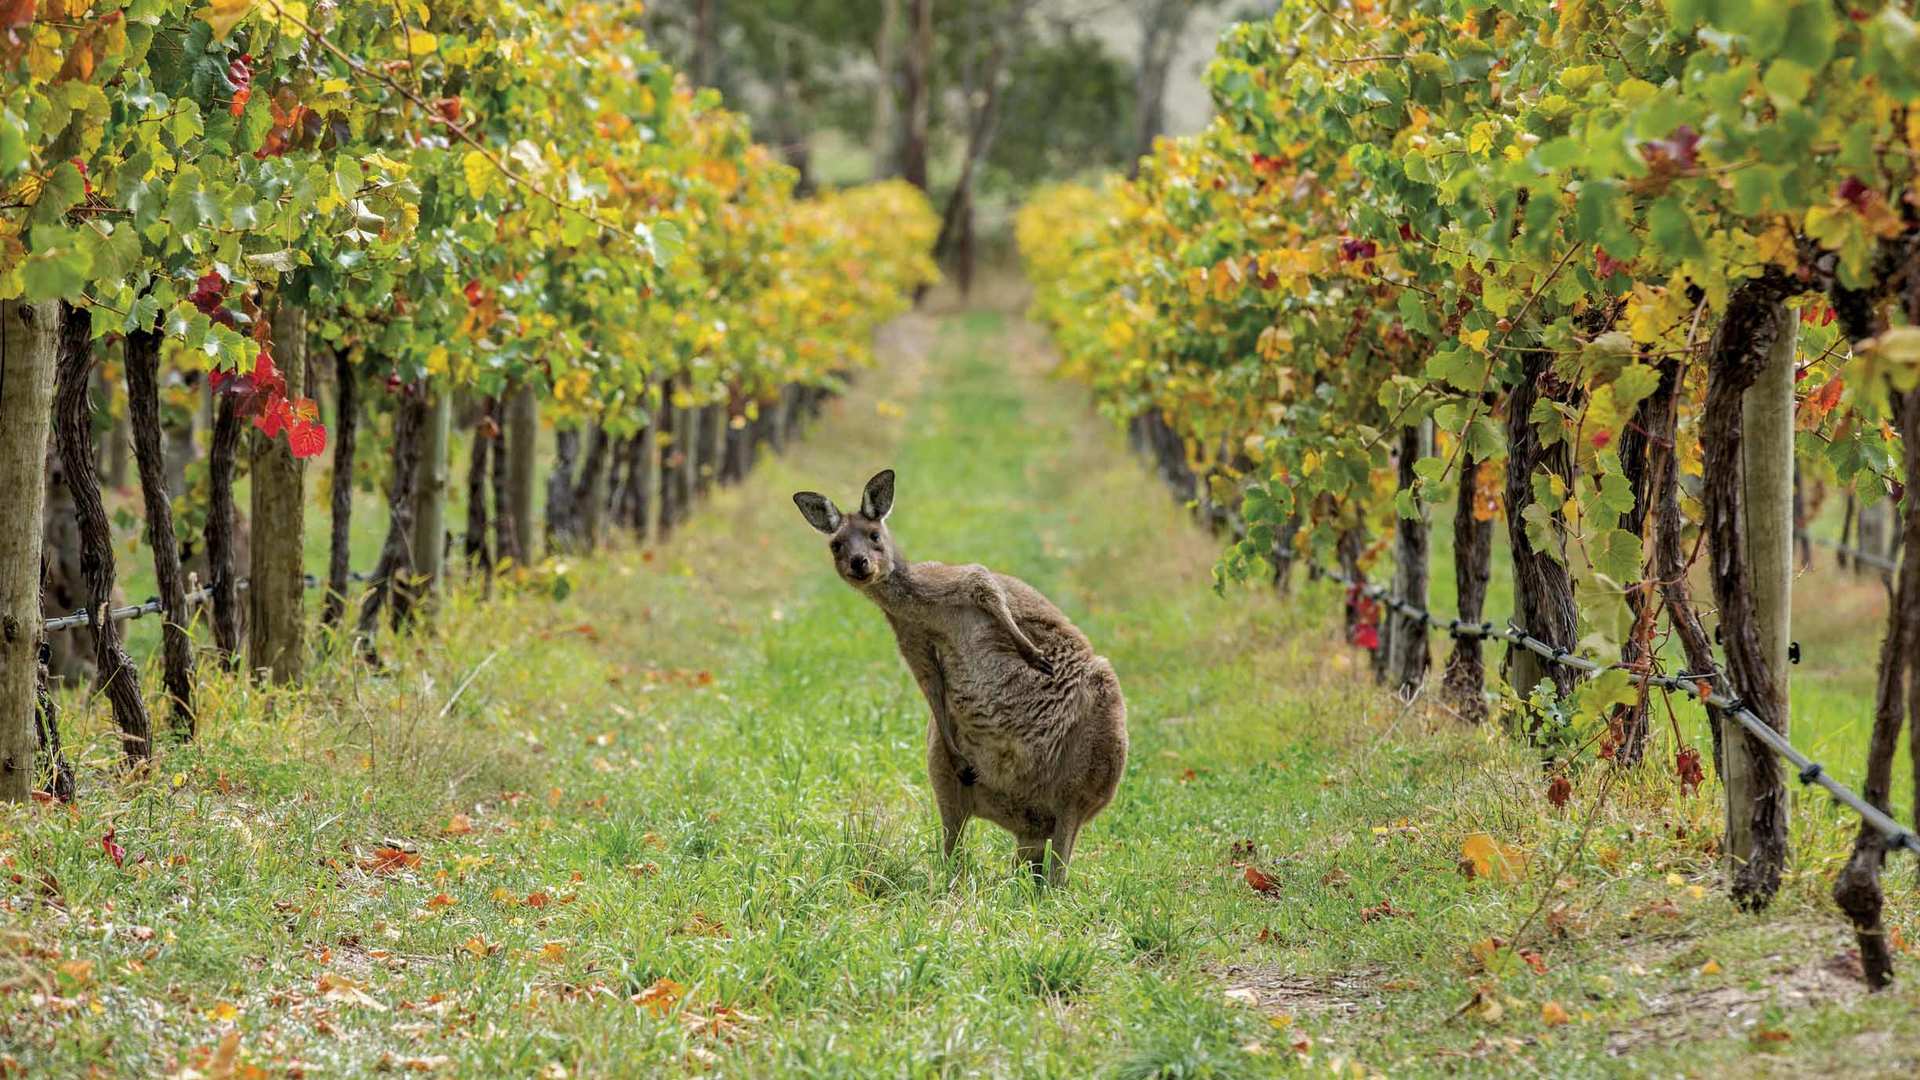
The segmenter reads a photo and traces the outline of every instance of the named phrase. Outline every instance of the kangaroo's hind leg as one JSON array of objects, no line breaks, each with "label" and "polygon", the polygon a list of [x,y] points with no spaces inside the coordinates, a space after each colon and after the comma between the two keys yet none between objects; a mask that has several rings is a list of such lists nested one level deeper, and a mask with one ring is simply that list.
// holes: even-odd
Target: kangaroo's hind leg
[{"label": "kangaroo's hind leg", "polygon": [[942,826],[942,856],[950,861],[955,855],[963,835],[965,826],[972,815],[972,794],[961,778],[938,730],[930,726],[928,745],[929,774]]}]

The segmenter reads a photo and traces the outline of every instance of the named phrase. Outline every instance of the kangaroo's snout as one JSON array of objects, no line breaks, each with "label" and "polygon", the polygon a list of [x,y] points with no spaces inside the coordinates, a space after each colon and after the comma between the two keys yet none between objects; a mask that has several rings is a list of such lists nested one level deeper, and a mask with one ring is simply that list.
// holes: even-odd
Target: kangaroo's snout
[{"label": "kangaroo's snout", "polygon": [[858,581],[864,581],[872,575],[872,565],[868,557],[863,554],[856,554],[849,559],[849,576]]}]

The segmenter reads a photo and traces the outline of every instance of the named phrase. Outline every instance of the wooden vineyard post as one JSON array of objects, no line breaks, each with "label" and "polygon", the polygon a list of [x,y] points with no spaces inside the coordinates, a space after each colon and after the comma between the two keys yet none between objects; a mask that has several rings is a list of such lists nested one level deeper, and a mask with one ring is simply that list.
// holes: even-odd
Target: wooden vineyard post
[{"label": "wooden vineyard post", "polygon": [[[304,665],[304,463],[295,458],[287,441],[254,432],[252,438],[251,505],[252,535],[249,576],[248,667],[282,686],[297,681]],[[285,381],[285,394],[290,400],[303,396],[307,337],[304,307],[284,298],[277,303],[271,317],[274,360]]]},{"label": "wooden vineyard post", "polygon": [[[1703,423],[1704,505],[1714,588],[1726,656],[1725,683],[1717,689],[1736,699],[1762,723],[1785,732],[1785,596],[1773,577],[1783,560],[1791,576],[1791,371],[1797,324],[1784,302],[1794,286],[1776,271],[1736,288],[1708,350],[1709,380]],[[1732,893],[1737,904],[1751,911],[1766,907],[1777,890],[1787,851],[1788,802],[1782,767],[1767,745],[1741,728],[1730,726],[1723,748],[1727,808],[1725,853],[1732,866]],[[1779,402],[1781,369],[1785,370],[1787,405]]]},{"label": "wooden vineyard post", "polygon": [[450,386],[434,387],[421,436],[415,497],[414,531],[412,545],[417,598],[424,601],[436,592],[443,576],[446,550],[446,506],[450,477],[449,447],[452,417],[452,394]]},{"label": "wooden vineyard post", "polygon": [[55,303],[0,302],[0,491],[6,491],[16,527],[0,532],[0,802],[24,802],[30,797],[35,774],[37,687],[42,628],[40,583],[46,475],[45,464],[51,422],[59,311]]}]

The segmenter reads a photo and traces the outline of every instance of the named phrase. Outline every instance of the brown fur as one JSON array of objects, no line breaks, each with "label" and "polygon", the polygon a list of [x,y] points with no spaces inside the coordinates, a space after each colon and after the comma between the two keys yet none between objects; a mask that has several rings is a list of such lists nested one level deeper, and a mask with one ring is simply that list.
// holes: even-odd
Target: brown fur
[{"label": "brown fur", "polygon": [[984,817],[1015,834],[1018,862],[1055,884],[1063,880],[1080,828],[1111,801],[1123,771],[1128,743],[1124,700],[1112,666],[1050,601],[1026,583],[979,566],[907,561],[896,549],[883,523],[892,506],[893,474],[889,469],[869,481],[859,513],[843,514],[821,495],[805,491],[793,497],[811,524],[828,535],[839,575],[880,607],[932,711],[927,732],[929,771],[943,825],[943,849],[950,858],[970,817]]}]

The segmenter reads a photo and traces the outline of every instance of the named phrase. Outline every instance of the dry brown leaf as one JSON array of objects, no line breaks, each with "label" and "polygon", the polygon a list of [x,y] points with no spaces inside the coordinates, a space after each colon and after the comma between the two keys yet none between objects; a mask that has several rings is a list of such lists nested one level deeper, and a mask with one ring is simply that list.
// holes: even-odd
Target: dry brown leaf
[{"label": "dry brown leaf", "polygon": [[685,986],[666,977],[662,977],[631,999],[635,1004],[646,1008],[657,1017],[661,1017],[670,1012],[686,991]]}]

